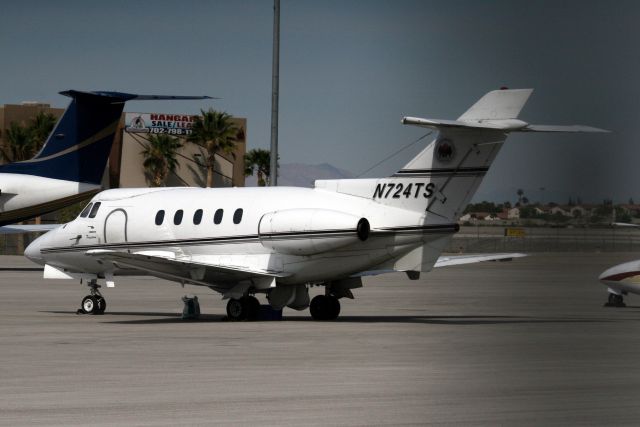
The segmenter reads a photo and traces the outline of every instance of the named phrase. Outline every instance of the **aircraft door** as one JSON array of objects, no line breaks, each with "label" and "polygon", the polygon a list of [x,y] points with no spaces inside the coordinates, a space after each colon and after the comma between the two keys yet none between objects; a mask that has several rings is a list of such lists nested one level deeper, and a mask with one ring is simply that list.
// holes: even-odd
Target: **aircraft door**
[{"label": "aircraft door", "polygon": [[127,241],[127,212],[123,209],[115,209],[106,216],[105,220],[104,231],[105,243],[121,243]]}]

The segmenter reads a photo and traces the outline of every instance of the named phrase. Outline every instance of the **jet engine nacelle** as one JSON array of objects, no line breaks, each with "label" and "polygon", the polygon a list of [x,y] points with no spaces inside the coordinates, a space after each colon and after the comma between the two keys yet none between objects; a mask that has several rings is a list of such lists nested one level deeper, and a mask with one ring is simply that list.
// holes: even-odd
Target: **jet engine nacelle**
[{"label": "jet engine nacelle", "polygon": [[283,254],[298,255],[312,255],[340,248],[360,241],[364,241],[369,237],[370,225],[367,219],[338,211],[325,209],[292,209],[267,213],[261,218],[258,228],[259,237],[263,246]]}]

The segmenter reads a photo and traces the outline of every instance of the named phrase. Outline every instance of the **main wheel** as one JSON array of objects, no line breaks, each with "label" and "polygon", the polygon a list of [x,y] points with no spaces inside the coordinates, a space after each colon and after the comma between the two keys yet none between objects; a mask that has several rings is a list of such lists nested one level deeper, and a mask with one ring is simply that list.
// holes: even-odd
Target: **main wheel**
[{"label": "main wheel", "polygon": [[326,300],[327,297],[324,295],[316,295],[311,301],[309,306],[310,314],[314,320],[325,320],[326,306],[327,305]]},{"label": "main wheel", "polygon": [[105,312],[107,304],[105,298],[101,296],[97,296],[99,297],[96,297],[97,303],[97,309],[96,314],[102,314]]},{"label": "main wheel", "polygon": [[329,296],[328,299],[329,304],[329,309],[327,315],[328,320],[336,320],[339,315],[341,307],[338,299],[332,296]]},{"label": "main wheel", "polygon": [[335,320],[338,316],[340,312],[340,303],[336,297],[324,295],[318,295],[312,299],[309,307],[311,315],[314,320]]},{"label": "main wheel", "polygon": [[246,320],[258,320],[260,313],[260,303],[258,299],[254,296],[243,296],[240,301],[244,304],[243,305],[246,311]]},{"label": "main wheel", "polygon": [[82,311],[86,314],[95,314],[98,310],[99,304],[97,298],[91,295],[89,295],[84,297],[82,301],[81,306]]},{"label": "main wheel", "polygon": [[227,313],[229,319],[235,321],[244,320],[247,316],[246,309],[245,305],[241,299],[235,299],[233,298],[228,301],[226,309]]}]

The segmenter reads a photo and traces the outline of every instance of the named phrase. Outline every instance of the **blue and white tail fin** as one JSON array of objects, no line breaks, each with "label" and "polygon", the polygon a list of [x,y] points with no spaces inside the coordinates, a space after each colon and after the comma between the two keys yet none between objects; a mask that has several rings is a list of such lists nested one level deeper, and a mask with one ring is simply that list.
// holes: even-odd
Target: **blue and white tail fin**
[{"label": "blue and white tail fin", "polygon": [[90,184],[100,185],[119,121],[126,101],[130,100],[191,99],[206,99],[210,97],[140,95],[116,92],[85,92],[71,90],[60,93],[73,99],[49,136],[41,150],[32,159],[0,166],[0,173],[23,174]]},{"label": "blue and white tail fin", "polygon": [[446,120],[405,117],[402,123],[438,130],[437,138],[397,173],[387,178],[359,180],[316,181],[316,187],[371,198],[381,204],[418,212],[425,212],[427,223],[450,224],[456,222],[475,193],[510,132],[607,132],[600,129],[584,126],[557,126],[531,125],[517,118],[532,92],[532,89],[490,91],[456,120]]}]

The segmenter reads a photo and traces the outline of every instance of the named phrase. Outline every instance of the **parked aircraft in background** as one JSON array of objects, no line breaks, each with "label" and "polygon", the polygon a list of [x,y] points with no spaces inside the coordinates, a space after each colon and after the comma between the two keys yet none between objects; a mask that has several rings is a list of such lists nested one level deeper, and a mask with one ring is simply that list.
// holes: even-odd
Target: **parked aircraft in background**
[{"label": "parked aircraft in background", "polygon": [[[322,320],[334,319],[340,314],[340,298],[353,298],[352,290],[361,287],[363,276],[395,271],[405,272],[411,280],[434,267],[513,257],[520,254],[439,256],[458,228],[457,220],[477,189],[509,133],[518,131],[599,132],[603,130],[582,126],[538,126],[516,119],[532,89],[490,91],[457,120],[440,120],[406,117],[402,123],[439,130],[439,136],[403,168],[391,177],[374,179],[318,180],[313,189],[289,187],[201,189],[196,188],[113,189],[98,193],[75,220],[40,237],[27,248],[25,256],[44,266],[44,278],[82,279],[89,285],[90,293],[83,300],[81,309],[88,313],[103,313],[106,303],[99,290],[98,279],[112,287],[118,275],[145,273],[184,284],[204,286],[220,293],[227,299],[227,315],[233,320],[256,318],[259,305],[256,294],[265,294],[272,308],[310,309],[312,318]],[[325,292],[310,299],[310,286],[324,286]]]},{"label": "parked aircraft in background", "polygon": [[603,272],[599,277],[601,283],[608,287],[608,299],[604,306],[621,307],[625,307],[624,296],[629,293],[640,294],[640,260],[635,260],[629,262],[623,263],[610,268]]},{"label": "parked aircraft in background", "polygon": [[[150,100],[207,99],[207,96],[168,96],[142,95],[114,92],[85,92],[71,90],[60,93],[73,99],[49,136],[41,150],[30,160],[0,165],[0,226],[26,220],[59,209],[95,194],[101,190],[101,183],[106,164],[125,102],[131,100]],[[0,232],[5,233],[46,230],[51,225],[0,227]]]}]

